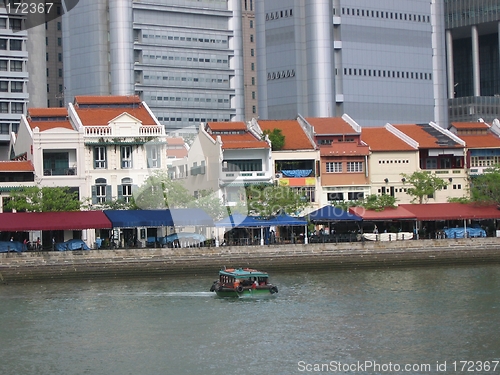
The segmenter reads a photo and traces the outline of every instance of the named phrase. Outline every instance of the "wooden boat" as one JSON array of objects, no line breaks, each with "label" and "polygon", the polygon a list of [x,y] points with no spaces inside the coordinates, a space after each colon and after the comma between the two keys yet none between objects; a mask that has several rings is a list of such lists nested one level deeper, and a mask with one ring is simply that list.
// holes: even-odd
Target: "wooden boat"
[{"label": "wooden boat", "polygon": [[226,268],[219,271],[219,279],[214,282],[209,291],[215,292],[218,296],[223,297],[261,296],[278,293],[278,288],[270,283],[269,282],[269,275],[265,272],[260,271],[248,268],[240,268],[236,269],[232,268]]}]

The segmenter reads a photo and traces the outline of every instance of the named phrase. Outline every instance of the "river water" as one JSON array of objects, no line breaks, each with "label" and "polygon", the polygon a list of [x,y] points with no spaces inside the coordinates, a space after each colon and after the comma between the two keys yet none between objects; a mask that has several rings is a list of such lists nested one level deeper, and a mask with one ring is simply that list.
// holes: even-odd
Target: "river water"
[{"label": "river water", "polygon": [[280,287],[278,295],[256,299],[221,299],[208,292],[214,277],[113,280],[93,280],[0,285],[0,375],[60,375],[80,374],[103,375],[257,374],[381,374],[390,373],[423,374],[450,373],[500,374],[500,265],[485,266],[363,270],[272,274],[272,282]]}]

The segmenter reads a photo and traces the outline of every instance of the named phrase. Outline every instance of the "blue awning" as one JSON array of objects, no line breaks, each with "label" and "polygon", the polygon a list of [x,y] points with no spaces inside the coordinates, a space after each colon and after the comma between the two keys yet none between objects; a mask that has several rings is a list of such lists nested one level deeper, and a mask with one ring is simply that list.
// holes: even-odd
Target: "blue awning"
[{"label": "blue awning", "polygon": [[335,207],[330,205],[328,205],[317,210],[312,212],[304,217],[308,217],[311,222],[320,222],[343,221],[362,221],[362,218],[358,216],[346,211],[339,207]]},{"label": "blue awning", "polygon": [[190,225],[199,226],[214,226],[213,221],[207,213],[200,209],[195,208],[193,209],[149,210],[105,210],[104,212],[111,222],[114,228],[156,227],[169,226],[186,226]]},{"label": "blue awning", "polygon": [[238,227],[242,228],[257,227],[285,226],[302,226],[307,225],[307,220],[295,218],[285,214],[278,215],[273,217],[267,218],[266,219],[238,214],[234,214],[221,220],[214,224],[218,227],[227,227],[231,228]]}]

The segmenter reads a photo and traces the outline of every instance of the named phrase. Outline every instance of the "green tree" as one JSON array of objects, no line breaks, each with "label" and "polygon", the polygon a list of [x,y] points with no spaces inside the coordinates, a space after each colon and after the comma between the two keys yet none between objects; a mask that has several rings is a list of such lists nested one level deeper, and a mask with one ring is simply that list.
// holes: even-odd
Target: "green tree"
[{"label": "green tree", "polygon": [[271,143],[272,152],[273,151],[277,151],[281,150],[284,146],[285,141],[285,137],[282,133],[281,129],[274,128],[272,131],[268,130],[264,130],[263,133],[263,139],[267,135]]},{"label": "green tree", "polygon": [[189,193],[189,192],[180,182],[171,180],[165,171],[156,171],[154,174],[150,175],[134,194],[134,199],[136,207],[140,209],[157,209],[172,208],[187,207],[188,203],[194,199]]},{"label": "green tree", "polygon": [[425,171],[416,171],[411,174],[400,174],[405,179],[404,184],[412,185],[412,187],[407,188],[407,193],[411,196],[413,196],[412,203],[417,201],[421,204],[426,200],[428,196],[434,195],[436,191],[441,190],[449,184],[444,180],[429,172]]},{"label": "green tree", "polygon": [[282,186],[259,184],[251,185],[245,189],[246,193],[248,214],[266,217],[272,216],[282,212],[288,214],[294,214],[302,210],[309,205],[309,203],[305,196],[297,191],[287,186]]},{"label": "green tree", "polygon": [[6,209],[11,210],[31,212],[71,211],[76,211],[80,209],[81,203],[78,199],[78,193],[74,191],[71,191],[69,187],[41,187],[43,188],[35,186],[23,188],[23,189],[11,192],[10,198],[6,204]]},{"label": "green tree", "polygon": [[471,178],[470,183],[471,200],[477,203],[484,204],[493,204],[500,205],[500,166],[498,165],[486,169],[483,174]]},{"label": "green tree", "polygon": [[227,215],[227,209],[223,204],[217,193],[210,190],[202,190],[198,192],[198,197],[193,199],[192,201],[188,203],[187,207],[194,208],[199,208],[203,210],[211,217],[215,220],[219,220]]}]

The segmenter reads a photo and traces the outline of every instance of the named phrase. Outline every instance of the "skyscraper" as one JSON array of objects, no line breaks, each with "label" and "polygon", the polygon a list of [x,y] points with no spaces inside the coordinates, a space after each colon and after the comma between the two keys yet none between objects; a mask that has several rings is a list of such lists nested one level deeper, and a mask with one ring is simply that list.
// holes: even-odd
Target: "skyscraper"
[{"label": "skyscraper", "polygon": [[241,19],[241,0],[212,0],[208,1],[176,0],[131,1],[127,0],[99,0],[90,2],[81,2],[70,12],[64,15],[64,63],[65,101],[69,103],[76,94],[109,95],[139,95],[150,107],[167,131],[193,131],[200,122],[242,120],[244,116],[242,32]]},{"label": "skyscraper", "polygon": [[27,42],[27,31],[23,29],[24,16],[8,15],[5,6],[3,0],[0,4],[0,160],[5,160],[10,157],[8,148],[11,132],[16,132],[18,128],[21,115],[25,112],[29,97],[27,88],[28,76],[28,70],[27,63],[28,59]]},{"label": "skyscraper", "polygon": [[362,126],[382,125],[388,122],[404,123],[427,122],[433,120],[439,123],[446,123],[446,93],[443,19],[438,16],[442,13],[442,1],[414,0],[382,1],[316,0],[286,0],[275,2],[256,0],[257,43],[259,95],[259,114],[262,119],[294,118],[299,113],[305,116],[316,117],[340,116],[346,112]]},{"label": "skyscraper", "polygon": [[445,2],[446,38],[446,50],[448,69],[448,82],[449,116],[451,121],[476,121],[479,117],[489,122],[500,116],[500,61],[499,40],[500,2],[488,0],[473,0],[465,1],[449,0]]}]

